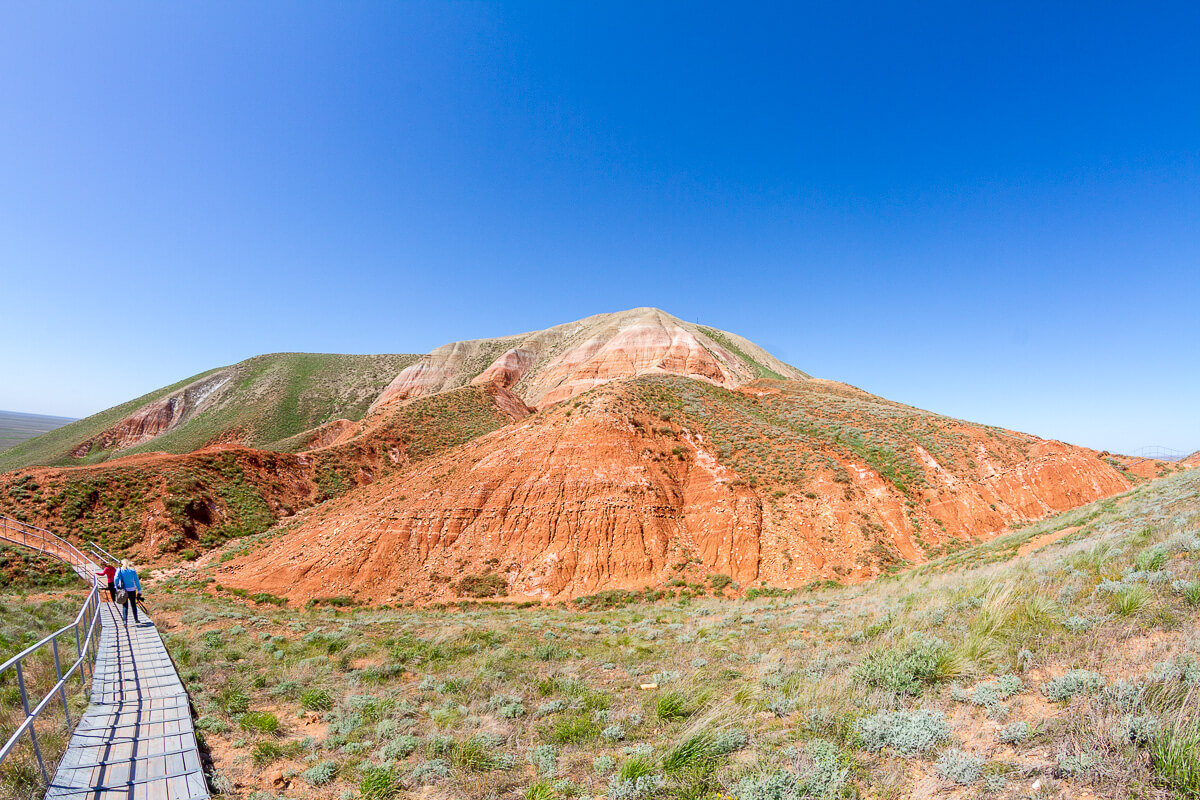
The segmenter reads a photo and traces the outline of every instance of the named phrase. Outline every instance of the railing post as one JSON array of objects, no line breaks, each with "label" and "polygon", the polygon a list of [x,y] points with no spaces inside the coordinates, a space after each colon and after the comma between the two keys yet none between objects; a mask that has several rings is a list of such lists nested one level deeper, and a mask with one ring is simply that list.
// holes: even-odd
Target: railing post
[{"label": "railing post", "polygon": [[67,730],[71,730],[71,721],[65,689],[65,685],[62,681],[62,673],[60,660],[57,643],[57,635],[51,641],[57,680],[59,684],[59,692],[66,720]]},{"label": "railing post", "polygon": [[[86,659],[84,655],[77,622],[73,627],[76,644],[76,655],[80,662],[80,676],[82,686],[86,687]],[[87,605],[90,607],[90,600]]]},{"label": "railing post", "polygon": [[[41,754],[36,735],[35,725],[31,722],[28,729],[36,758],[44,781],[48,785],[49,783],[49,777]],[[17,660],[16,667],[16,671],[20,696],[24,713],[27,718],[31,715],[21,667],[21,662]]]},{"label": "railing post", "polygon": [[91,630],[91,639],[90,660],[92,667],[93,679],[94,680],[96,666],[100,644],[99,640],[100,635],[97,631],[98,623],[98,619],[100,612],[100,603],[98,597],[93,602]]}]

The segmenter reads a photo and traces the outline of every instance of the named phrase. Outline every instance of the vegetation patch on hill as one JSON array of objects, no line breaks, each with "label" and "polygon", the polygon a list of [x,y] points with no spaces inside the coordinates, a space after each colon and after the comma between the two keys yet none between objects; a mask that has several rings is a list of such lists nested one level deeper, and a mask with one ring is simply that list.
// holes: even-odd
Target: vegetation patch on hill
[{"label": "vegetation patch on hill", "polygon": [[300,458],[291,454],[235,448],[99,465],[83,469],[47,469],[15,472],[0,477],[0,510],[20,520],[77,540],[93,541],[113,553],[192,557],[232,539],[264,532],[279,519],[393,471],[400,470],[509,423],[483,387],[471,386],[410,402],[391,411],[365,436]]},{"label": "vegetation patch on hill", "polygon": [[[281,353],[254,357],[234,365],[205,372],[116,407],[65,426],[0,453],[0,472],[35,465],[94,464],[116,456],[150,452],[186,453],[216,442],[234,441],[261,448],[338,418],[360,420],[373,400],[401,369],[416,360],[416,355],[357,355]],[[181,424],[143,443],[117,450],[104,445],[99,435],[148,404],[167,397],[208,376],[220,377],[223,381],[206,397],[198,413],[185,410]],[[94,441],[83,455],[73,455],[83,444]]]},{"label": "vegetation patch on hill", "polygon": [[69,587],[77,584],[82,586],[76,573],[61,561],[40,554],[23,547],[0,543],[0,587],[7,591],[23,591],[41,589]]},{"label": "vegetation patch on hill", "polygon": [[[718,459],[756,486],[802,488],[813,474],[820,470],[837,475],[845,474],[839,456],[867,464],[901,493],[908,494],[925,484],[924,471],[915,452],[919,445],[950,469],[966,466],[970,456],[966,438],[954,428],[962,423],[856,391],[833,392],[826,384],[814,385],[804,381],[775,382],[764,385],[770,390],[756,395],[672,376],[652,376],[633,382],[634,397],[656,418],[700,431],[712,444]],[[1008,446],[1023,447],[1019,438],[993,428],[980,428],[985,435]]]}]

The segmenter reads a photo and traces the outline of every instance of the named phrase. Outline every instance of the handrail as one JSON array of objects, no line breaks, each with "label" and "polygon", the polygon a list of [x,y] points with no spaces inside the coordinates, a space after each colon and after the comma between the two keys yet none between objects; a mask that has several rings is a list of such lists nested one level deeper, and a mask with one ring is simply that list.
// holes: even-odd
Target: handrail
[{"label": "handrail", "polygon": [[96,573],[96,566],[92,559],[83,553],[71,543],[49,531],[0,514],[0,538],[12,543],[28,547],[58,558],[67,563],[82,577],[90,570],[90,574],[85,580]]},{"label": "handrail", "polygon": [[[33,723],[56,695],[60,698],[68,729],[72,726],[66,691],[67,681],[77,672],[83,688],[87,685],[86,671],[90,666],[94,674],[98,644],[94,635],[99,618],[99,595],[101,588],[96,575],[97,565],[71,543],[49,531],[0,515],[0,540],[33,549],[65,562],[92,587],[74,622],[48,635],[0,665],[0,675],[14,669],[25,718],[0,749],[0,764],[14,750],[23,734],[28,734],[44,781],[49,784],[50,778]],[[52,653],[58,681],[31,709],[22,664],[29,657],[48,645]],[[70,631],[75,633],[76,659],[64,670],[60,659],[58,638]],[[81,637],[80,626],[86,618],[85,635]]]},{"label": "handrail", "polygon": [[48,635],[38,642],[30,646],[23,651],[13,656],[7,661],[0,665],[0,674],[14,664],[17,660],[22,659],[46,643],[52,638],[56,638],[67,631],[75,628],[82,619],[84,614],[88,610],[86,601],[73,623],[67,625]]},{"label": "handrail", "polygon": [[115,565],[120,565],[120,559],[119,559],[93,542],[87,542],[86,544],[95,551],[100,557],[102,561],[106,559],[110,561]]}]

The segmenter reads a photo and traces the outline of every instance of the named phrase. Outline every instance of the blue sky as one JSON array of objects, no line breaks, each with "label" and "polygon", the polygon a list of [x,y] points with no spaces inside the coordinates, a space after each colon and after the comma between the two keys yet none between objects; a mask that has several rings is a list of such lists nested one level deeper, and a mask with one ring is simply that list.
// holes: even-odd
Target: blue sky
[{"label": "blue sky", "polygon": [[1194,3],[976,4],[433,3],[429,4],[43,3],[7,6],[0,42],[0,408],[81,416],[204,369],[268,351],[423,352],[447,341],[535,329],[603,311],[648,305],[748,336],[804,370],[931,410],[1105,449],[1200,448],[1200,11]]}]

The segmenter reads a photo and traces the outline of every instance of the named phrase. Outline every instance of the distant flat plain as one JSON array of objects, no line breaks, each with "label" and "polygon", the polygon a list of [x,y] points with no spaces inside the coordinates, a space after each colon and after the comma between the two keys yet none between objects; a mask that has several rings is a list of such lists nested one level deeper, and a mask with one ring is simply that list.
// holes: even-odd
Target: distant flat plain
[{"label": "distant flat plain", "polygon": [[70,418],[15,412],[0,410],[0,450],[4,450],[21,442],[62,426],[75,420]]}]

